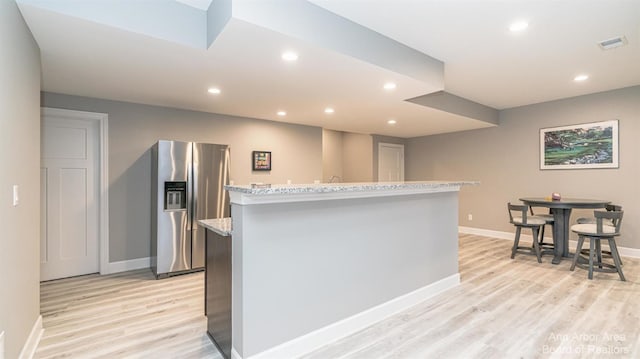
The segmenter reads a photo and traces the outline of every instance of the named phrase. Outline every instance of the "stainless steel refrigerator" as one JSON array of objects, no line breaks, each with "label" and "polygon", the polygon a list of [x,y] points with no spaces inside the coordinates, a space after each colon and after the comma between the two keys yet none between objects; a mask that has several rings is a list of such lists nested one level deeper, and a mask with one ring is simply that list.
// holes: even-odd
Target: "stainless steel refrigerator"
[{"label": "stainless steel refrigerator", "polygon": [[151,168],[151,267],[157,279],[175,274],[204,269],[205,247],[205,229],[198,225],[197,220],[204,219],[228,217],[230,213],[229,196],[223,185],[228,184],[229,174],[229,149],[227,145],[222,145],[192,142],[168,141],[158,141],[151,149],[152,164]]}]

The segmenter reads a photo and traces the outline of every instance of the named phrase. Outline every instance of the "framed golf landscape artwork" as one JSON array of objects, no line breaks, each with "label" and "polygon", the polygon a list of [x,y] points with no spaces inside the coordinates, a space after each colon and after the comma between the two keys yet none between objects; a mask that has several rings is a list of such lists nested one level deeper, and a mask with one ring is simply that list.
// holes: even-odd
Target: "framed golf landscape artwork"
[{"label": "framed golf landscape artwork", "polygon": [[618,120],[607,121],[540,129],[540,169],[582,169],[605,168],[619,168],[618,155]]}]

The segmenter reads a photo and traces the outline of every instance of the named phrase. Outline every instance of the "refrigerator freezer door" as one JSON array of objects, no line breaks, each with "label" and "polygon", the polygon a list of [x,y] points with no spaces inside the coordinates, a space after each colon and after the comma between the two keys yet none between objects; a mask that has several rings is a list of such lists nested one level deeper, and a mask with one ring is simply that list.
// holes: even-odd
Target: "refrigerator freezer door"
[{"label": "refrigerator freezer door", "polygon": [[229,146],[200,143],[193,143],[193,178],[194,204],[193,209],[194,213],[192,233],[192,265],[193,269],[204,267],[205,251],[205,228],[199,227],[196,220],[228,217],[230,216],[229,199],[228,194],[224,187],[228,183],[229,175]]},{"label": "refrigerator freezer door", "polygon": [[158,182],[153,186],[157,188],[153,215],[157,218],[157,228],[151,233],[157,237],[152,239],[152,262],[156,276],[191,269],[191,235],[190,202],[189,197],[191,190],[189,174],[191,165],[192,151],[191,143],[174,141],[158,141],[157,146],[157,155],[153,153],[157,174],[157,179],[151,179]]}]

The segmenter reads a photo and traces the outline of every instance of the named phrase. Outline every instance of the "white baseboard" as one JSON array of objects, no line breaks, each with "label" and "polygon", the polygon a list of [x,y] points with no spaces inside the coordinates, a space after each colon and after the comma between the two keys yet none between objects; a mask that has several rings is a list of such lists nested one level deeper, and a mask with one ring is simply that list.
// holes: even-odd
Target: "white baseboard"
[{"label": "white baseboard", "polygon": [[114,262],[110,262],[105,270],[101,272],[102,275],[116,273],[133,270],[146,268],[150,267],[150,257],[143,257],[145,258],[140,258],[129,260]]},{"label": "white baseboard", "polygon": [[28,338],[23,347],[19,355],[18,359],[31,359],[34,355],[40,340],[44,331],[42,324],[42,316],[40,315],[37,319],[33,326]]},{"label": "white baseboard", "polygon": [[[459,233],[470,234],[489,237],[494,238],[510,240],[514,240],[515,233],[511,232],[507,232],[490,230],[478,228],[459,226]],[[625,247],[618,246],[618,249],[620,256],[635,258],[640,258],[640,249]],[[521,239],[532,240],[532,235],[524,233],[521,234]],[[571,248],[575,249],[577,242],[571,239],[569,242],[570,250]]]},{"label": "white baseboard", "polygon": [[[346,336],[363,329],[401,311],[405,310],[446,290],[459,285],[460,281],[460,274],[454,274],[431,284],[354,315],[272,348],[249,357],[251,359],[291,358],[301,356]],[[241,359],[242,357],[234,350],[231,358]]]},{"label": "white baseboard", "polygon": [[[469,234],[482,236],[501,239],[513,240],[515,233],[506,232],[470,227],[459,226],[459,233]],[[532,236],[524,233],[520,236],[527,239],[531,240]]]},{"label": "white baseboard", "polygon": [[620,256],[635,258],[640,258],[640,249],[625,247],[618,247],[618,249]]},{"label": "white baseboard", "polygon": [[234,347],[232,347],[231,350],[231,359],[242,359],[242,358],[239,353],[238,353]]}]

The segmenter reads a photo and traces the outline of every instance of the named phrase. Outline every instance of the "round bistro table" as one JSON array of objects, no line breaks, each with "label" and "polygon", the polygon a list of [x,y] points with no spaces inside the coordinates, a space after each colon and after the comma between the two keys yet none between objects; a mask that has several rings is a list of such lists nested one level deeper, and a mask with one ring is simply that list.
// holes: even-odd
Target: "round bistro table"
[{"label": "round bistro table", "polygon": [[549,198],[534,197],[519,198],[525,205],[536,207],[544,207],[549,208],[554,217],[553,231],[554,253],[552,264],[559,264],[562,258],[570,256],[568,245],[569,240],[570,218],[571,212],[573,208],[586,209],[593,209],[604,208],[610,201],[590,199],[584,199],[564,198],[560,200],[553,200]]}]

